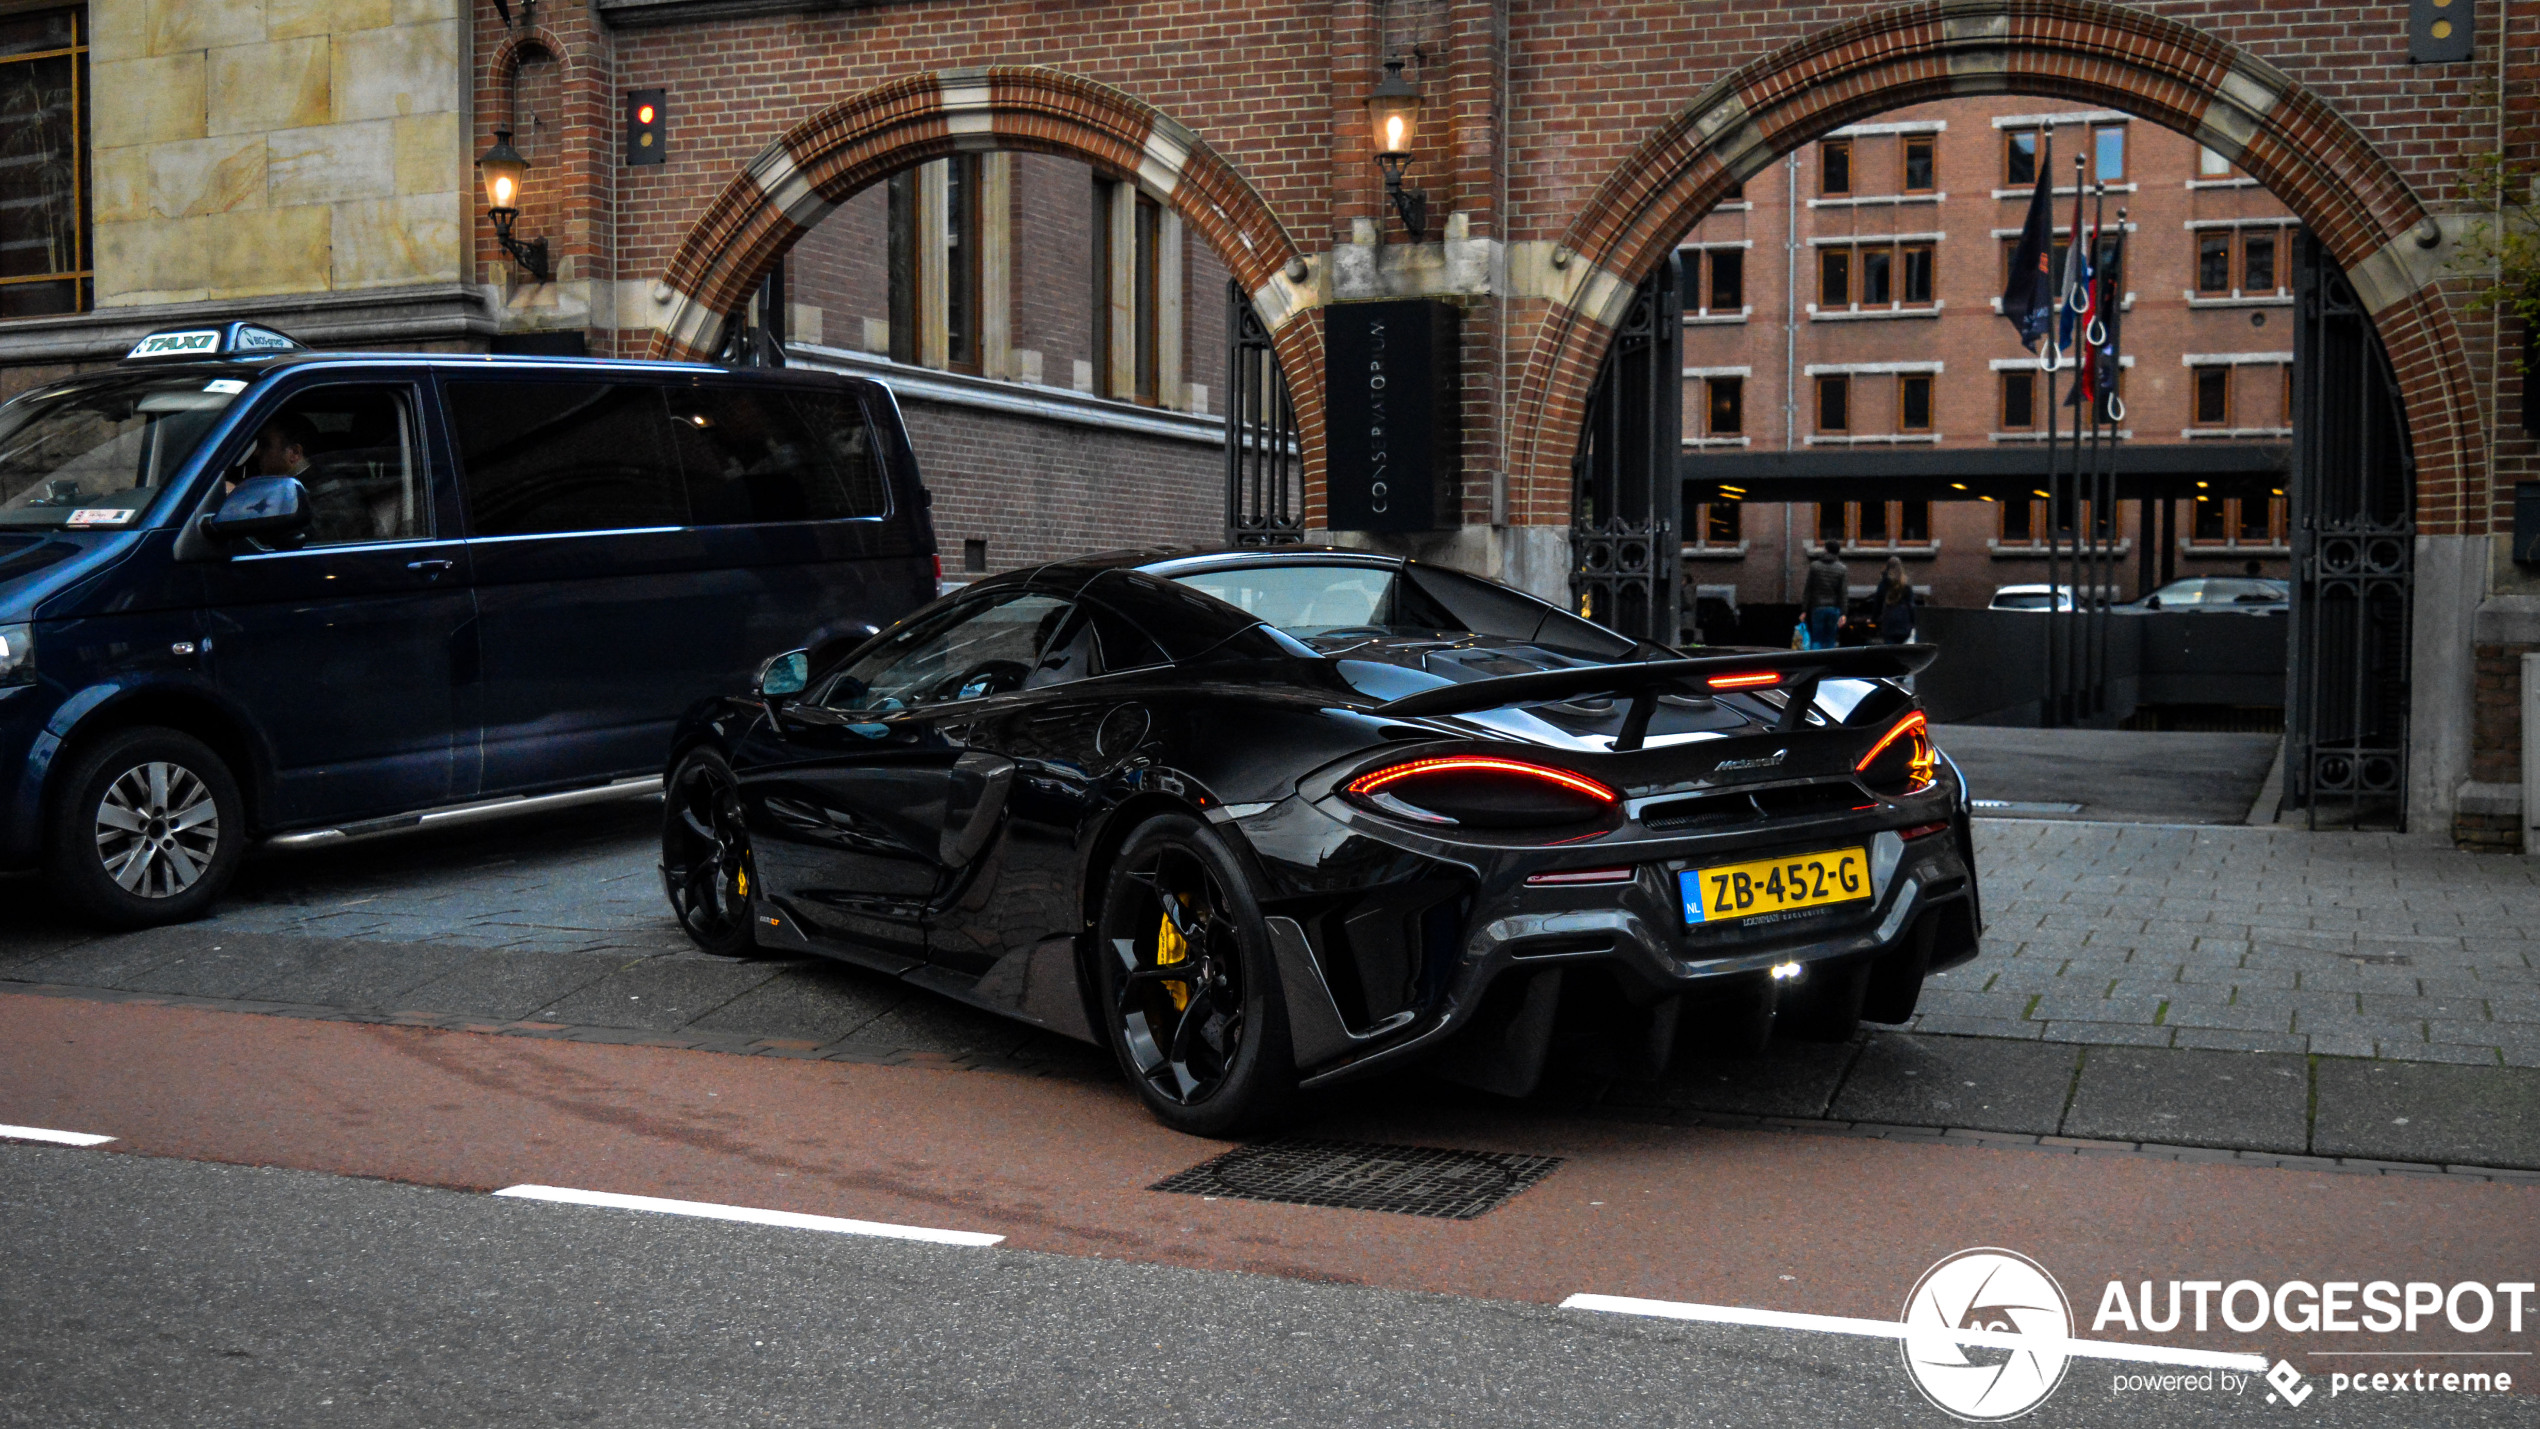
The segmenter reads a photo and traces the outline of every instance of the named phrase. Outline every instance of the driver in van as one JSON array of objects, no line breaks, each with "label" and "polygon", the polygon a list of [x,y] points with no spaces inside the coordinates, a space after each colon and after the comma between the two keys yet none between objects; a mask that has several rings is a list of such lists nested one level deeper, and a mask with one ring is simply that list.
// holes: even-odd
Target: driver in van
[{"label": "driver in van", "polygon": [[309,470],[308,449],[315,439],[314,429],[305,418],[286,411],[269,420],[260,431],[248,460],[232,470],[225,480],[224,495],[234,491],[248,477],[301,477]]}]

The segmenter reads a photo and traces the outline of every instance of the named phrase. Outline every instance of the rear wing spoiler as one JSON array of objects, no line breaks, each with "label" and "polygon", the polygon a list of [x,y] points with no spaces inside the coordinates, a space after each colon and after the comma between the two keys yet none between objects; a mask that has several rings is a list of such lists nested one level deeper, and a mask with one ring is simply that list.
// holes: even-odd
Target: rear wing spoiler
[{"label": "rear wing spoiler", "polygon": [[1904,644],[1807,651],[1760,651],[1545,671],[1465,682],[1417,692],[1378,706],[1372,713],[1390,718],[1447,715],[1586,696],[1628,696],[1632,704],[1613,746],[1620,753],[1640,749],[1659,695],[1670,686],[1691,686],[1690,693],[1778,689],[1789,693],[1781,729],[1798,730],[1820,681],[1827,678],[1898,678],[1918,672],[1937,659],[1937,645]]}]

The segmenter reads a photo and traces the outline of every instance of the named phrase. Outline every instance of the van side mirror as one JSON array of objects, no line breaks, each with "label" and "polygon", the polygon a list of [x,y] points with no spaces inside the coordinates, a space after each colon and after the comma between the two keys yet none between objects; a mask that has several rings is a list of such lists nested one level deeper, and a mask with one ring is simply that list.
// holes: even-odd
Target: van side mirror
[{"label": "van side mirror", "polygon": [[2160,597],[2156,594],[2145,596],[2144,603],[2147,610],[2158,610],[2162,608],[2163,603]]},{"label": "van side mirror", "polygon": [[761,667],[755,680],[755,689],[762,700],[772,702],[800,694],[808,685],[809,659],[806,650],[796,650],[770,658]]},{"label": "van side mirror", "polygon": [[313,520],[307,491],[298,479],[291,477],[261,477],[248,480],[227,496],[221,506],[203,518],[200,526],[205,535],[216,540],[266,539],[305,532]]}]

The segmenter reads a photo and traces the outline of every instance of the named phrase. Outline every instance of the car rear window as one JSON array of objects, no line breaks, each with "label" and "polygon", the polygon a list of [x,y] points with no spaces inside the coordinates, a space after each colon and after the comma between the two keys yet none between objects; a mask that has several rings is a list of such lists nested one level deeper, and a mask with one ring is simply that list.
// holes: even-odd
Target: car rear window
[{"label": "car rear window", "polygon": [[448,388],[473,534],[493,536],[670,526],[843,519],[887,514],[888,503],[873,433],[851,393],[709,385],[676,388],[657,383],[517,379],[452,381]]}]

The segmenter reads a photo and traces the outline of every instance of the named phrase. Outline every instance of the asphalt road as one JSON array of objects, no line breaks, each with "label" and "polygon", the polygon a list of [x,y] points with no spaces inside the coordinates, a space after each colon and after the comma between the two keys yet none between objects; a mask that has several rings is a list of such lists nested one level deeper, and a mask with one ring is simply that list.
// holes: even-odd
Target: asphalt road
[{"label": "asphalt road", "polygon": [[[1935,742],[1958,763],[1975,798],[2024,804],[2020,817],[2190,824],[2243,824],[2278,748],[2279,736],[2262,734],[2108,730],[2058,730],[1945,724],[1933,730]],[[2082,806],[2073,812],[2052,808],[2063,803]]]},{"label": "asphalt road", "polygon": [[[1621,1424],[1792,1426],[1948,1423],[1907,1385],[1892,1343],[1781,1330],[1685,1325],[1532,1305],[992,1249],[956,1248],[507,1200],[302,1172],[15,1146],[0,1161],[0,1424],[547,1424],[1240,1425]],[[2422,1409],[2316,1395],[2299,1415],[2243,1394],[2116,1395],[2103,1368],[2082,1361],[2029,1424],[2423,1424]],[[2438,1422],[2461,1426],[2533,1422],[2532,1399],[2446,1399]]]}]

